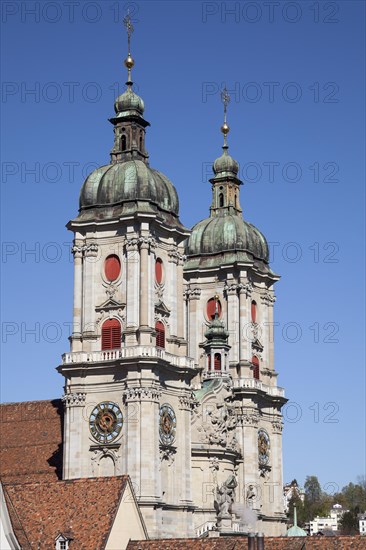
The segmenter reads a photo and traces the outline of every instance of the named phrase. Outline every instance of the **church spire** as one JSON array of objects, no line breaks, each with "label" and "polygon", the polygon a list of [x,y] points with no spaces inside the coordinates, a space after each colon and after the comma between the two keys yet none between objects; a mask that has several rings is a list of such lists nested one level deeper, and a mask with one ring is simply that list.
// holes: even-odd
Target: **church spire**
[{"label": "church spire", "polygon": [[134,31],[134,26],[133,28],[132,22],[129,11],[123,21],[127,31],[128,43],[128,53],[127,57],[124,62],[124,64],[128,70],[128,76],[126,84],[127,86],[132,87],[133,83],[131,79],[131,71],[134,65],[134,60],[131,55],[131,36]]},{"label": "church spire", "polygon": [[239,200],[239,186],[243,183],[237,176],[239,169],[239,165],[228,153],[227,136],[231,128],[227,125],[227,108],[230,101],[230,97],[226,88],[222,89],[221,98],[224,108],[224,121],[221,127],[221,131],[224,136],[224,143],[222,147],[223,151],[222,155],[216,159],[213,165],[214,178],[210,179],[212,185],[213,197],[212,204],[210,209],[211,213],[211,217],[218,216],[223,216],[229,214],[234,214],[241,215],[241,211]]},{"label": "church spire", "polygon": [[111,152],[111,159],[112,163],[129,161],[130,160],[141,160],[147,164],[148,162],[148,154],[145,148],[145,128],[150,125],[143,117],[144,109],[144,102],[132,89],[133,84],[131,72],[135,63],[131,53],[131,36],[134,30],[129,12],[123,21],[127,32],[128,52],[124,64],[128,72],[126,84],[127,88],[124,93],[117,98],[114,105],[116,115],[109,121],[115,126],[114,131],[115,135],[113,148]]}]

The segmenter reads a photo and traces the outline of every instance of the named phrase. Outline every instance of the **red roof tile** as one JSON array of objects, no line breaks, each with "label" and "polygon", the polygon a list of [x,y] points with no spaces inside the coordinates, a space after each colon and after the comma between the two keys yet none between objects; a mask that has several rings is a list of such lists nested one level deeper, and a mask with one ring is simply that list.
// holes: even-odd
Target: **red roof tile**
[{"label": "red roof tile", "polygon": [[[215,538],[195,539],[173,539],[141,541],[130,541],[126,550],[214,550],[248,550],[248,539],[245,537],[213,537]],[[356,536],[338,536],[334,537],[264,537],[264,546],[265,550],[298,550],[306,546],[306,550],[366,550],[366,537]]]},{"label": "red roof tile", "polygon": [[4,482],[3,487],[8,510],[15,534],[23,550],[37,549],[48,550],[54,550],[56,537],[61,533],[70,535],[74,538],[70,544],[70,550],[100,550],[104,549],[129,476],[118,477],[91,478],[63,481],[45,481],[25,483]]},{"label": "red roof tile", "polygon": [[63,406],[61,400],[37,401],[5,404],[0,405],[0,476],[3,481],[36,481],[41,476],[45,479],[54,480],[62,478],[62,438]]}]

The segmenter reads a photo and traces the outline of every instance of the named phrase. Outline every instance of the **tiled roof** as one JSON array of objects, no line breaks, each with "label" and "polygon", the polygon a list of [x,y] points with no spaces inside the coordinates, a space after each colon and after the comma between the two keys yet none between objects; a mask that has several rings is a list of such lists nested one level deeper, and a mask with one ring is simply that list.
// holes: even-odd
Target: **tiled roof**
[{"label": "tiled roof", "polygon": [[41,479],[56,480],[62,478],[62,436],[63,406],[61,400],[54,400],[50,401],[35,401],[16,403],[12,403],[0,405],[0,476],[3,481],[35,481]]},{"label": "tiled roof", "polygon": [[[139,541],[130,541],[126,550],[214,550],[248,550],[248,539],[245,537],[212,537],[214,538],[196,539],[174,539]],[[358,536],[337,536],[332,538],[322,537],[295,537],[291,538],[283,537],[264,537],[264,546],[265,550],[298,550],[306,546],[306,550],[366,550],[366,537]]]},{"label": "tiled roof", "polygon": [[3,486],[6,502],[14,532],[23,550],[55,550],[55,538],[61,533],[71,536],[70,550],[100,550],[104,549],[124,491],[128,480],[128,475],[117,477],[91,478],[63,481],[46,481],[23,483],[5,482]]}]

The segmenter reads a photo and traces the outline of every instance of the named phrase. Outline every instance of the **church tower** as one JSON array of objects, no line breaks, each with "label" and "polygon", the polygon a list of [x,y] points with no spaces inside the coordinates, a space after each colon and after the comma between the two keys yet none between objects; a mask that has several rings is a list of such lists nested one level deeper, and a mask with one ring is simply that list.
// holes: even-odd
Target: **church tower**
[{"label": "church tower", "polygon": [[[200,369],[200,374],[194,381],[198,405],[193,416],[192,438],[193,499],[197,507],[195,514],[195,527],[203,532],[218,518],[222,529],[228,528],[228,511],[215,513],[220,498],[214,496],[231,494],[232,505],[237,505],[238,515],[249,508],[253,524],[249,526],[239,519],[238,529],[262,531],[266,534],[279,535],[285,531],[285,518],[282,499],[282,407],[286,401],[283,389],[277,386],[277,373],[274,366],[273,319],[274,294],[273,285],[280,278],[272,272],[269,265],[269,251],[266,239],[259,230],[243,218],[240,197],[239,164],[229,155],[227,141],[228,129],[226,114],[229,97],[225,89],[222,94],[224,106],[224,123],[221,129],[224,136],[223,153],[213,164],[212,199],[209,217],[196,224],[186,244],[187,259],[184,266],[186,313],[188,321],[188,352]],[[232,495],[235,486],[235,500]]]},{"label": "church tower", "polygon": [[128,55],[125,62],[128,73],[125,92],[114,102],[115,115],[110,120],[114,128],[114,143],[109,164],[98,168],[86,178],[80,193],[79,215],[66,226],[74,233],[74,281],[73,332],[70,338],[71,352],[63,354],[63,361],[58,369],[65,379],[65,396],[63,478],[68,479],[129,474],[150,536],[192,536],[191,451],[191,414],[194,401],[190,383],[198,371],[193,360],[188,357],[184,318],[183,285],[184,242],[190,233],[179,220],[177,191],[167,177],[150,166],[145,144],[145,132],[149,124],[144,117],[144,102],[133,90],[131,73],[134,63],[130,51],[132,22],[128,16],[125,21],[128,37]]}]

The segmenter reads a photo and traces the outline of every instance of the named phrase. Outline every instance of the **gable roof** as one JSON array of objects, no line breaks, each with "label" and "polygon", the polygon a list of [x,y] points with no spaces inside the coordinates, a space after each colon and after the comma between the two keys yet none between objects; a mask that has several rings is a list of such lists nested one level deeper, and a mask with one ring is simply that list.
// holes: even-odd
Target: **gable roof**
[{"label": "gable roof", "polygon": [[128,476],[90,478],[62,481],[42,481],[26,483],[5,482],[3,486],[6,503],[14,532],[23,550],[55,550],[55,540],[60,533],[67,534],[71,537],[70,550],[100,550],[104,549],[125,489],[128,482]]},{"label": "gable roof", "polygon": [[8,481],[19,481],[28,482],[42,479],[53,480],[62,479],[62,445],[63,423],[63,405],[61,399],[49,401],[34,401],[4,404],[0,405],[0,476],[3,482]]}]

